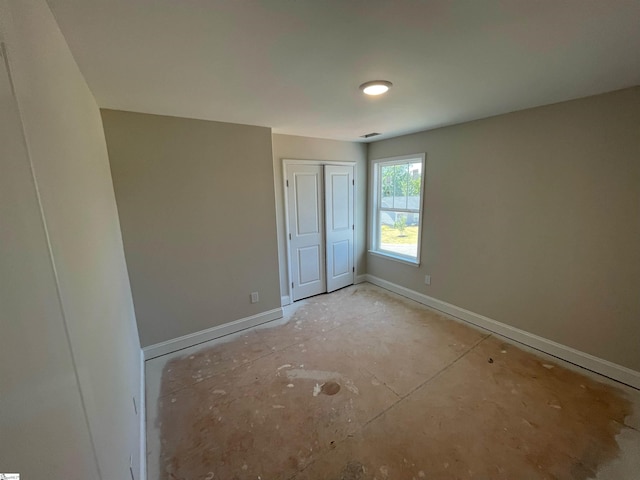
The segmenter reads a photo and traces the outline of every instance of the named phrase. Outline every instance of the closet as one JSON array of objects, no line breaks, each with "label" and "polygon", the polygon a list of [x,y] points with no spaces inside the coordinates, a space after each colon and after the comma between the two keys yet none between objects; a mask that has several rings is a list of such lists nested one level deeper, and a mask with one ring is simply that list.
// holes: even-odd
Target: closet
[{"label": "closet", "polygon": [[354,162],[339,163],[293,160],[284,160],[283,164],[286,213],[288,265],[290,284],[290,299],[294,301],[322,293],[330,292],[354,283],[354,236],[355,232],[354,213]]}]

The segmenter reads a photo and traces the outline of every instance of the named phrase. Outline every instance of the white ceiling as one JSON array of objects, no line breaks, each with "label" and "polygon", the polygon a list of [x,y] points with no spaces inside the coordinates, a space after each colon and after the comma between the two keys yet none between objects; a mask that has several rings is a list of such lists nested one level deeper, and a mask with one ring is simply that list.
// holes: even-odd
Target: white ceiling
[{"label": "white ceiling", "polygon": [[[640,84],[640,0],[441,0],[437,1],[377,0],[47,0],[100,107],[273,127],[275,133],[360,141],[360,136],[373,131],[384,133],[379,139]],[[385,97],[363,97],[357,86],[373,79],[388,79],[395,84]]]}]

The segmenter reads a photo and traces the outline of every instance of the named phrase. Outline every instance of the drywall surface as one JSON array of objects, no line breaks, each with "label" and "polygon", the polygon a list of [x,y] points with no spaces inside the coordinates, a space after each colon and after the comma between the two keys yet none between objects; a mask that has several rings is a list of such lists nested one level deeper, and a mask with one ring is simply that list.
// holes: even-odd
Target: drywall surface
[{"label": "drywall surface", "polygon": [[[11,89],[4,62],[0,62],[0,154],[2,174],[0,178],[0,291],[2,345],[0,356],[0,471],[20,473],[26,478],[98,479],[97,472],[65,330],[36,191],[24,142],[20,119]],[[0,14],[6,23],[8,12],[4,0],[0,4]],[[68,458],[76,458],[75,465],[68,462]],[[60,431],[64,431],[64,441],[60,441]]]},{"label": "drywall surface", "polygon": [[356,162],[355,174],[356,180],[355,218],[356,222],[355,251],[356,275],[366,274],[366,205],[367,177],[366,144],[289,135],[273,134],[273,169],[275,188],[280,288],[283,296],[289,291],[289,282],[287,265],[285,203],[283,184],[283,159],[335,161],[347,161]]},{"label": "drywall surface", "polygon": [[[369,144],[369,160],[419,152],[427,154],[422,243],[422,262],[419,269],[372,255],[367,258],[367,273],[640,372],[640,247],[640,86],[615,92],[377,142]],[[424,285],[424,274],[431,274],[431,286]]]},{"label": "drywall surface", "polygon": [[[97,478],[130,478],[129,464],[131,455],[136,478],[139,474],[140,422],[134,410],[132,397],[141,398],[140,351],[113,189],[99,110],[44,0],[9,0],[5,42],[28,153],[33,167],[35,185],[29,185],[23,176],[14,179],[24,190],[19,193],[28,197],[22,206],[2,201],[9,209],[27,209],[8,219],[24,238],[9,251],[15,270],[2,268],[3,277],[11,271],[12,297],[11,340],[6,339],[3,322],[3,348],[17,348],[8,363],[20,375],[31,364],[24,387],[10,389],[18,410],[11,420],[26,438],[19,451],[26,463],[23,469],[25,477],[35,463],[42,468],[28,478]],[[37,226],[33,194],[38,190],[43,219]],[[28,280],[38,274],[37,281],[30,288]],[[60,403],[63,396],[70,397],[68,405]],[[36,444],[47,442],[48,448],[36,448]],[[48,233],[49,252],[43,236]],[[44,269],[49,254],[49,270]],[[47,457],[55,452],[55,462]],[[17,240],[10,236],[9,245]]]},{"label": "drywall surface", "polygon": [[[271,131],[267,128],[109,110],[102,111],[137,318],[143,346],[152,345],[280,307],[278,276],[275,211],[271,148]],[[259,303],[250,304],[250,292],[259,292]]]}]

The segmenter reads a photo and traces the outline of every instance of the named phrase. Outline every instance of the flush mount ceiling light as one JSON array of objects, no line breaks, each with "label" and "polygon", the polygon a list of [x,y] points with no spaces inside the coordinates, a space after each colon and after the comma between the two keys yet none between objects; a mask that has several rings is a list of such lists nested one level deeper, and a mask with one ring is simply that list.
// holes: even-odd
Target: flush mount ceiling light
[{"label": "flush mount ceiling light", "polygon": [[365,94],[374,96],[382,94],[388,91],[392,85],[392,83],[388,81],[382,80],[377,80],[364,83],[359,87]]}]

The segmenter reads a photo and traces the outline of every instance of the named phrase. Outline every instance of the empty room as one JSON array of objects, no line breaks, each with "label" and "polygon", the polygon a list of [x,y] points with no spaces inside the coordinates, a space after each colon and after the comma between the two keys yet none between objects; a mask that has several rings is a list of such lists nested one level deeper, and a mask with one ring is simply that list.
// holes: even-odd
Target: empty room
[{"label": "empty room", "polygon": [[497,479],[638,480],[640,471],[640,0],[0,0],[0,340],[0,478],[75,480],[344,480]]}]

